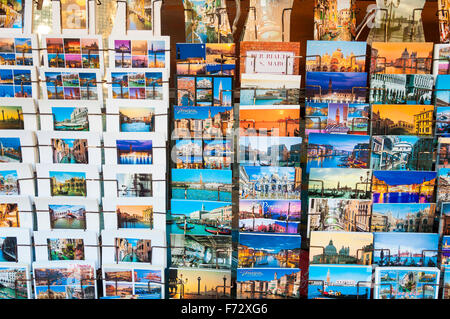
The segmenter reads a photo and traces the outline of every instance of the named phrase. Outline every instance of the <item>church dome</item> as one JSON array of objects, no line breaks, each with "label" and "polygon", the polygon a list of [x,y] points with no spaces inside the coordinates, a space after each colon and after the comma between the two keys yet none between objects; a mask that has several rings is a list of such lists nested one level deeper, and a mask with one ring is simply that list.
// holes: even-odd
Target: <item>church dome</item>
[{"label": "church dome", "polygon": [[337,254],[337,250],[335,246],[334,247],[333,242],[331,239],[329,243],[325,248],[324,251],[326,255],[335,255]]}]

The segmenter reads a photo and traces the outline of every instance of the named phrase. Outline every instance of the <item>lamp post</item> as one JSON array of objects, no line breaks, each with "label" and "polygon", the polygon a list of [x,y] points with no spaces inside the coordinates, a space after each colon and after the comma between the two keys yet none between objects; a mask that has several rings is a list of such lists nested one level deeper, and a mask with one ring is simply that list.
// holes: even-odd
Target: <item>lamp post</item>
[{"label": "lamp post", "polygon": [[200,295],[200,289],[201,277],[200,276],[197,278],[198,282],[198,295]]},{"label": "lamp post", "polygon": [[224,292],[223,296],[226,296],[226,283],[227,279],[225,275],[223,278],[224,284],[223,289],[224,287]]}]

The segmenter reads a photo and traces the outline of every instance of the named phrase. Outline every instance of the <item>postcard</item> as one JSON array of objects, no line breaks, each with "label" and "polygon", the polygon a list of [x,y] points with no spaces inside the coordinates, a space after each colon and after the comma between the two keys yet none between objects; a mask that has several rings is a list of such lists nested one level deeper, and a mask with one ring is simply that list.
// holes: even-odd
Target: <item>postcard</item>
[{"label": "postcard", "polygon": [[302,138],[300,137],[259,136],[241,136],[239,140],[239,163],[242,165],[272,166],[287,167],[299,167],[302,147]]},{"label": "postcard", "polygon": [[108,69],[107,71],[108,91],[108,98],[113,99],[140,100],[163,101],[167,103],[169,96],[169,86],[168,82],[167,69],[163,68],[152,68],[152,70],[144,68],[137,68],[132,70]]},{"label": "postcard", "polygon": [[154,199],[142,198],[105,198],[102,200],[103,206],[104,229],[131,229],[148,230],[155,229],[166,230],[166,222],[165,199],[156,197]]},{"label": "postcard", "polygon": [[241,106],[239,112],[239,118],[240,136],[256,136],[260,135],[265,136],[272,136],[289,137],[300,136],[300,107],[287,105],[285,106],[258,106],[257,108],[250,106]]},{"label": "postcard", "polygon": [[299,105],[300,92],[301,76],[299,75],[287,75],[265,74],[250,74],[242,73],[241,79],[240,106],[265,105],[273,105],[277,106],[282,105]]},{"label": "postcard", "polygon": [[434,101],[437,107],[438,106],[450,106],[450,91],[449,87],[450,79],[450,74],[441,74],[443,75],[439,75],[436,77],[435,88],[435,96]]},{"label": "postcard", "polygon": [[34,174],[32,164],[20,163],[0,163],[0,195],[24,195],[35,196]]},{"label": "postcard", "polygon": [[72,261],[39,261],[33,262],[34,286],[35,299],[97,299],[96,266],[94,262],[90,261],[70,260]]},{"label": "postcard", "polygon": [[171,184],[172,194],[172,199],[223,201],[231,202],[232,178],[232,170],[226,170],[204,169],[202,170],[190,169],[172,169],[172,180]]},{"label": "postcard", "polygon": [[124,298],[134,296],[139,297],[136,299],[164,299],[165,292],[164,285],[164,268],[147,265],[141,265],[137,266],[133,265],[125,265],[109,264],[102,267],[103,278],[103,286],[104,296],[109,297],[119,297]]},{"label": "postcard", "polygon": [[450,168],[439,168],[438,171],[438,179],[437,196],[436,200],[438,203],[441,202],[446,202],[450,201]]},{"label": "postcard", "polygon": [[40,198],[41,197],[52,197],[63,196],[100,198],[100,184],[99,173],[100,167],[96,165],[78,164],[47,164],[41,163],[36,165],[37,181]]},{"label": "postcard", "polygon": [[70,36],[62,36],[58,34],[47,34],[42,37],[43,46],[48,49],[44,53],[44,67],[49,68],[64,68],[69,69],[73,68],[80,69],[94,69],[103,70],[104,68],[103,55],[103,43],[101,36],[95,35],[83,35],[82,37]]},{"label": "postcard", "polygon": [[[434,44],[431,42],[420,42],[422,41],[412,42],[371,42],[371,68],[370,73],[397,74],[430,74],[433,58],[433,48]],[[424,0],[415,0],[419,2]]]},{"label": "postcard", "polygon": [[301,216],[301,200],[251,200],[241,199],[239,202],[239,230],[242,234],[243,232],[260,233],[295,234],[300,234]]},{"label": "postcard", "polygon": [[363,72],[306,72],[306,102],[348,103],[366,103],[367,85],[367,73]]},{"label": "postcard", "polygon": [[157,167],[150,165],[103,165],[103,172],[104,196],[109,198],[114,197],[147,197],[164,197],[166,193],[166,181],[167,183],[166,172],[161,167]]},{"label": "postcard", "polygon": [[443,273],[444,271],[443,288],[443,292],[442,299],[450,299],[450,267],[444,267]]},{"label": "postcard", "polygon": [[171,199],[171,206],[170,217],[167,222],[169,226],[170,232],[172,234],[201,235],[231,235],[232,211],[232,202],[225,202],[202,200],[187,200]]},{"label": "postcard", "polygon": [[18,130],[0,130],[0,163],[29,163],[33,164],[37,162],[37,156],[38,156],[36,144],[36,139],[34,134],[32,131]]},{"label": "postcard", "polygon": [[446,43],[443,43],[439,44],[434,44],[433,69],[433,75],[435,78],[439,75],[444,74],[450,74],[449,63],[450,65],[450,44]]},{"label": "postcard", "polygon": [[32,208],[32,204],[28,196],[10,196],[0,196],[0,228],[10,228],[8,227],[17,228],[17,227],[24,228],[33,229],[34,225],[34,216]]},{"label": "postcard", "polygon": [[[0,25],[0,29],[3,34],[20,33],[24,32],[24,27],[25,23],[31,22],[33,20],[27,20],[28,17],[31,17],[25,9],[32,11],[32,3],[29,3],[29,1],[21,0],[14,0],[4,4],[5,6],[0,12],[0,18],[2,21]],[[32,26],[28,26],[29,29]]]},{"label": "postcard", "polygon": [[0,101],[0,111],[1,115],[0,120],[0,130],[38,130],[37,121],[36,111],[36,107],[35,103],[33,99],[23,98],[2,98]]},{"label": "postcard", "polygon": [[193,76],[177,76],[176,80],[177,102],[178,106],[233,106],[233,76]]},{"label": "postcard", "polygon": [[308,189],[308,194],[310,197],[329,198],[356,199],[370,199],[371,195],[371,171],[367,169],[347,168],[311,168],[310,171]]},{"label": "postcard", "polygon": [[100,229],[100,219],[99,204],[97,199],[82,199],[70,197],[46,197],[48,198],[39,197],[35,199],[38,230],[57,230],[61,229],[66,230],[78,229],[87,230],[98,232]]},{"label": "postcard", "polygon": [[103,98],[103,85],[101,71],[97,70],[74,69],[56,68],[40,68],[41,76],[45,82],[43,85],[43,98],[47,100],[96,100],[101,101]]},{"label": "postcard", "polygon": [[440,277],[440,273],[439,269],[431,267],[375,267],[375,280],[374,299],[437,299],[438,297]]},{"label": "postcard", "polygon": [[54,4],[52,2],[52,8],[53,14],[59,22],[55,22],[55,25],[60,25],[54,33],[68,33],[72,34],[87,33],[91,23],[89,16],[96,13],[94,12],[88,12],[92,9],[87,0],[79,0],[75,3],[68,0],[64,0],[60,2],[62,3]]},{"label": "postcard", "polygon": [[439,238],[439,234],[431,233],[411,233],[381,232],[374,232],[374,258],[373,263],[382,266],[408,266],[429,267],[433,267],[437,266],[437,262]]},{"label": "postcard", "polygon": [[340,41],[336,40],[330,41],[317,41],[307,40],[306,61],[306,71],[343,72],[365,72],[367,42],[359,41]]},{"label": "postcard", "polygon": [[[145,165],[157,164],[156,159],[161,158],[165,155],[160,152],[161,156],[153,155],[153,149],[154,139],[139,140],[135,139],[132,140],[128,139],[116,139],[116,161],[113,162],[109,161],[105,164],[115,164],[132,165],[147,164]],[[115,147],[111,145],[107,146],[111,148]],[[109,140],[105,139],[105,141],[110,142]],[[109,155],[107,158],[111,159]],[[111,152],[107,152],[112,155]]]},{"label": "postcard", "polygon": [[148,230],[126,229],[118,230],[102,230],[102,264],[113,263],[134,265],[143,263],[151,265],[155,265],[165,267],[166,263],[166,239],[164,230]]},{"label": "postcard", "polygon": [[429,203],[433,201],[434,193],[434,189],[436,182],[437,172],[421,171],[373,171],[372,188],[372,197],[373,203]]},{"label": "postcard", "polygon": [[439,226],[439,233],[445,235],[450,235],[450,202],[442,202],[441,205],[440,212],[441,216]]},{"label": "postcard", "polygon": [[173,106],[173,115],[174,129],[172,135],[172,139],[181,138],[205,138],[210,139],[224,137],[228,138],[232,136],[233,132],[233,127],[235,120],[233,106],[223,107],[212,106],[208,107],[184,106]]},{"label": "postcard", "polygon": [[394,135],[381,135],[372,137],[371,156],[371,164],[370,168],[374,170],[432,170],[434,140],[431,138],[421,138],[416,136]]},{"label": "postcard", "polygon": [[371,232],[404,232],[427,233],[431,233],[434,231],[433,226],[436,215],[435,210],[436,205],[433,203],[405,203],[383,204],[379,204],[375,203],[372,207]]},{"label": "postcard", "polygon": [[231,298],[231,274],[230,270],[191,269],[189,268],[170,268],[168,272],[169,299],[216,299]]},{"label": "postcard", "polygon": [[[276,268],[261,268],[257,269],[253,268],[239,268],[237,271],[237,278],[236,282],[237,286],[237,299],[298,299],[300,296],[301,270],[299,269],[288,268],[284,269]],[[287,286],[283,286],[285,282]],[[283,287],[290,287],[286,289]]]},{"label": "postcard", "polygon": [[38,131],[37,136],[39,145],[40,163],[69,164],[86,164],[101,165],[102,159],[100,134],[95,132],[77,132],[75,139],[72,132]]},{"label": "postcard", "polygon": [[441,256],[441,267],[448,267],[449,264],[450,266],[450,236],[444,236],[442,237]]},{"label": "postcard", "polygon": [[434,79],[433,75],[429,74],[388,74],[378,73],[376,74],[371,74],[369,103],[374,104],[416,104],[427,105],[431,104],[432,97],[433,93]]},{"label": "postcard", "polygon": [[300,167],[275,167],[253,166],[240,166],[239,171],[240,178],[239,199],[300,199],[301,191],[301,178],[302,172]]},{"label": "postcard", "polygon": [[30,264],[33,260],[31,234],[31,230],[26,228],[8,228],[2,227],[0,230],[0,263],[18,263]]},{"label": "postcard", "polygon": [[436,125],[435,134],[439,136],[450,136],[450,106],[441,106],[435,108],[436,114]]},{"label": "postcard", "polygon": [[308,290],[308,299],[370,299],[371,295],[372,273],[372,267],[370,266],[316,265],[309,265]]},{"label": "postcard", "polygon": [[[314,8],[314,40],[353,41],[356,35],[356,6],[354,0],[338,0],[331,2],[328,1],[324,2],[316,0]],[[336,17],[340,17],[337,20]]]},{"label": "postcard", "polygon": [[241,233],[239,235],[238,258],[238,268],[300,268],[300,260],[301,236],[297,235],[250,234],[249,234]]},{"label": "postcard", "polygon": [[76,102],[49,100],[39,100],[39,112],[41,128],[42,131],[60,131],[81,132],[85,131],[96,132],[103,132],[102,114],[100,102],[96,101],[76,101]]},{"label": "postcard", "polygon": [[438,169],[445,168],[450,168],[450,138],[446,137],[439,137],[438,140],[438,148],[439,146],[437,161],[436,165]]},{"label": "postcard", "polygon": [[65,230],[61,229],[53,229],[51,230],[40,230],[34,232],[35,254],[36,261],[45,261],[80,260],[93,261],[99,267],[99,256],[98,233],[93,231],[78,229]]},{"label": "postcard", "polygon": [[398,105],[376,104],[372,104],[372,135],[427,135],[432,136],[434,131],[433,126],[434,105]]},{"label": "postcard", "polygon": [[319,198],[309,198],[308,221],[307,236],[309,237],[311,231],[342,231],[346,232],[350,231],[357,232],[368,232],[372,214],[371,211],[371,200],[343,199]]},{"label": "postcard", "polygon": [[38,50],[35,49],[38,48],[37,42],[37,38],[35,34],[31,34],[27,35],[23,34],[17,36],[5,35],[0,38],[0,65],[34,66],[39,66],[40,63]]},{"label": "postcard", "polygon": [[[449,40],[450,32],[449,18],[448,14],[450,7],[447,2],[448,1],[438,0],[438,9],[439,9],[436,14],[438,17],[439,24],[440,40],[441,43],[448,43],[450,39]],[[435,44],[435,48],[436,50],[436,46]]]},{"label": "postcard", "polygon": [[170,234],[171,264],[172,267],[216,269],[231,269],[232,257],[232,243],[231,236],[222,236],[175,234]]},{"label": "postcard", "polygon": [[261,41],[245,41],[240,43],[240,66],[241,74],[245,73],[248,74],[257,73],[274,74],[297,75],[299,74],[299,70],[300,42],[279,42],[277,43]]},{"label": "postcard", "polygon": [[24,98],[31,99],[39,97],[38,84],[37,78],[36,71],[34,67],[22,66],[0,66],[0,98]]},{"label": "postcard", "polygon": [[29,267],[30,268],[29,264],[16,264],[12,265],[8,263],[0,262],[0,277],[3,279],[0,288],[0,299],[32,299],[32,285]]},{"label": "postcard", "polygon": [[353,232],[339,232],[313,231],[310,234],[310,264],[349,264],[372,265],[373,233]]},{"label": "postcard", "polygon": [[330,168],[334,167],[347,168],[369,168],[370,146],[370,136],[364,135],[325,134],[321,133],[310,133],[308,137],[307,156],[307,171],[309,172],[311,168]]}]

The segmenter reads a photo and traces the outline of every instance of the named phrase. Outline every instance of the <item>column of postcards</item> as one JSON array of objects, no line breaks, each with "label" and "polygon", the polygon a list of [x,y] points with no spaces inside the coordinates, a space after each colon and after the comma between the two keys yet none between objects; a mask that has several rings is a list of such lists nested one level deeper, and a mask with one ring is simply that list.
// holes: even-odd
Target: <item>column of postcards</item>
[{"label": "column of postcards", "polygon": [[[224,1],[209,2],[210,6],[206,6],[206,1],[186,2],[185,7],[186,43],[176,43],[176,100],[173,110],[173,121],[171,163],[171,218],[167,225],[170,236],[169,298],[191,299],[212,298],[231,298],[232,237],[232,194],[233,128],[235,121],[233,98],[233,83],[235,71],[235,50]],[[199,17],[193,22],[191,17]]]},{"label": "column of postcards", "polygon": [[[299,298],[301,275],[300,264],[301,242],[300,230],[301,208],[301,184],[302,172],[300,166],[302,139],[300,135],[300,93],[301,77],[299,73],[300,43],[284,42],[284,34],[288,42],[289,27],[284,28],[281,22],[284,11],[292,7],[293,0],[274,3],[267,3],[260,1],[254,1],[256,19],[249,18],[244,36],[245,42],[240,43],[240,73],[241,87],[240,92],[238,158],[239,164],[239,234],[237,284],[237,298],[245,299],[250,298]],[[262,28],[263,24],[273,24],[271,29]],[[271,17],[264,16],[264,12],[272,12]]]}]

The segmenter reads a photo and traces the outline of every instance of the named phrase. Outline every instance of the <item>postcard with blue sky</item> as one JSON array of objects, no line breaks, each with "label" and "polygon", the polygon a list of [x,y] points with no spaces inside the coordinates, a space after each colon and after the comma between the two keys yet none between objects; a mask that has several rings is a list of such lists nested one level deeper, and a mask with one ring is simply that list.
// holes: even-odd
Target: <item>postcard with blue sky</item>
[{"label": "postcard with blue sky", "polygon": [[443,106],[441,107],[436,107],[436,135],[445,136],[447,137],[450,136],[450,107]]},{"label": "postcard with blue sky", "polygon": [[308,299],[370,299],[370,287],[372,279],[372,266],[353,266],[349,265],[344,266],[338,265],[309,265],[308,292]]},{"label": "postcard with blue sky", "polygon": [[436,106],[449,106],[450,104],[450,88],[449,90],[450,82],[450,75],[439,75],[436,77],[435,90],[435,102]]},{"label": "postcard with blue sky", "polygon": [[442,237],[441,256],[441,265],[443,265],[450,266],[450,236],[444,236]]}]

